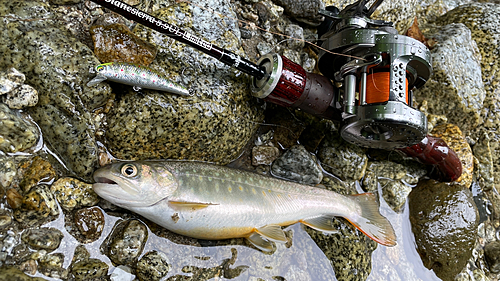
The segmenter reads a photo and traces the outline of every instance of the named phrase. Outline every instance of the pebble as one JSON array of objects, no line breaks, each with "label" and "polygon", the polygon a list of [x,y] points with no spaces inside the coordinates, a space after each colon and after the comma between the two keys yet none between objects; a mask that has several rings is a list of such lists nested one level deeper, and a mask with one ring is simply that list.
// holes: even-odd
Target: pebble
[{"label": "pebble", "polygon": [[484,253],[486,261],[489,267],[489,269],[492,273],[496,274],[500,273],[500,241],[495,241],[488,243],[484,248]]},{"label": "pebble", "polygon": [[123,62],[134,63],[146,66],[150,65],[155,58],[157,51],[153,45],[141,39],[133,33],[123,24],[117,23],[105,26],[99,25],[90,27],[90,30],[94,44],[94,53],[102,63],[115,62]]},{"label": "pebble", "polygon": [[9,188],[14,178],[17,174],[17,169],[13,159],[2,154],[0,154],[0,187],[3,187],[5,191],[5,189]]},{"label": "pebble", "polygon": [[97,195],[93,190],[91,185],[76,179],[70,178],[61,178],[51,185],[51,190],[54,195],[62,208],[69,211],[75,208],[87,207],[92,206],[98,203],[99,199]]},{"label": "pebble", "polygon": [[55,216],[59,214],[59,210],[55,199],[48,186],[44,185],[39,185],[34,187],[30,192],[23,197],[23,209],[36,211],[39,216],[44,218],[50,215]]},{"label": "pebble", "polygon": [[25,261],[20,264],[19,269],[20,269],[24,272],[31,275],[35,275],[37,271],[38,267],[36,261],[32,259],[30,259]]},{"label": "pebble", "polygon": [[17,267],[9,266],[1,266],[0,269],[0,280],[11,281],[41,281],[47,281],[43,278],[39,277],[32,277],[23,272],[19,269]]},{"label": "pebble", "polygon": [[121,265],[131,265],[135,263],[142,252],[142,251],[147,240],[148,233],[147,228],[143,223],[137,220],[130,220],[128,221],[120,222],[115,228],[113,232],[110,236],[111,240],[107,249],[107,256],[115,263]]},{"label": "pebble", "polygon": [[304,33],[303,28],[298,25],[292,24],[285,26],[285,35],[286,35],[290,36],[285,38],[286,41],[287,39],[287,46],[291,49],[299,51],[303,48],[304,48],[305,43],[304,42]]},{"label": "pebble", "polygon": [[73,265],[71,268],[71,272],[74,276],[76,281],[93,280],[107,275],[109,267],[106,263],[102,261],[97,259],[90,258],[88,259],[82,260],[75,263]]},{"label": "pebble", "polygon": [[309,184],[314,185],[318,184],[322,181],[323,177],[322,169],[318,164],[314,156],[301,145],[294,145],[274,161],[271,167],[271,171],[273,175],[282,178],[305,184]]},{"label": "pebble", "polygon": [[0,74],[0,95],[2,95],[10,92],[24,83],[25,79],[25,75],[14,68],[10,68],[5,71],[1,71]]},{"label": "pebble", "polygon": [[23,109],[29,107],[35,106],[38,102],[38,93],[36,89],[31,86],[25,84],[8,93],[2,97],[2,101],[6,104],[12,109]]},{"label": "pebble", "polygon": [[15,188],[11,188],[7,190],[6,195],[7,202],[12,209],[16,209],[21,208],[23,201],[23,197]]},{"label": "pebble", "polygon": [[52,4],[59,5],[63,5],[76,4],[81,2],[83,0],[50,0],[51,5]]},{"label": "pebble", "polygon": [[77,245],[73,253],[72,264],[78,263],[77,262],[85,260],[90,258],[90,254],[84,245]]},{"label": "pebble", "polygon": [[284,8],[285,13],[294,18],[298,20],[314,26],[318,25],[323,21],[323,17],[317,12],[321,9],[325,9],[325,3],[321,0],[275,0],[274,2]]},{"label": "pebble", "polygon": [[[19,185],[25,193],[30,191],[32,187],[33,187],[41,183],[45,183],[50,184],[56,179],[56,173],[54,169],[50,163],[39,156],[36,156],[31,162],[26,170],[23,175],[23,178]],[[25,163],[25,165],[29,163]]]},{"label": "pebble", "polygon": [[58,279],[66,279],[68,276],[68,270],[62,267],[64,262],[64,254],[60,253],[55,253],[53,254],[48,254],[41,256],[38,262],[38,271],[44,275],[50,277]]},{"label": "pebble", "polygon": [[89,242],[97,240],[100,237],[105,225],[105,219],[103,214],[99,207],[92,207],[88,208],[81,209],[75,212],[74,219],[75,223],[81,234],[85,236],[85,237]]},{"label": "pebble", "polygon": [[279,150],[278,148],[273,146],[262,145],[260,146],[254,146],[252,149],[252,165],[256,166],[261,165],[270,165],[279,155]]},{"label": "pebble", "polygon": [[23,119],[19,113],[9,108],[6,104],[0,103],[0,150],[6,153],[13,153],[23,151],[32,147],[37,143],[40,135],[38,129],[34,124]]},{"label": "pebble", "polygon": [[144,281],[158,281],[168,274],[170,268],[169,264],[168,266],[166,255],[157,251],[152,251],[143,255],[139,261],[137,265],[137,276],[139,280]]},{"label": "pebble", "polygon": [[22,241],[28,244],[31,249],[38,250],[42,250],[52,251],[58,248],[62,239],[64,236],[60,230],[53,228],[47,228],[43,227],[38,229],[29,229],[24,232],[21,237]]}]

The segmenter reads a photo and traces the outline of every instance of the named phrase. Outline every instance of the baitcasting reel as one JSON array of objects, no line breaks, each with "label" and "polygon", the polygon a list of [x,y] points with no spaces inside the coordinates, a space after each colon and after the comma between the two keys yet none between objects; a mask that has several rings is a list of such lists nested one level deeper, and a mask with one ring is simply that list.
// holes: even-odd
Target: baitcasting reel
[{"label": "baitcasting reel", "polygon": [[[369,8],[365,6],[368,0],[360,0],[340,11],[334,7],[319,11],[326,19],[320,28],[322,48],[331,52],[320,51],[318,67],[323,75],[308,73],[299,65],[277,54],[268,54],[261,57],[257,64],[265,71],[266,75],[260,79],[254,76],[252,86],[253,95],[279,105],[300,109],[317,116],[341,122],[341,136],[347,141],[364,147],[385,149],[389,150],[411,146],[420,142],[427,134],[427,120],[424,114],[412,107],[412,90],[425,84],[432,72],[430,52],[424,44],[412,38],[401,35],[392,27],[392,22],[369,19],[382,1],[376,0]],[[334,87],[330,80],[343,85],[339,88]]]}]

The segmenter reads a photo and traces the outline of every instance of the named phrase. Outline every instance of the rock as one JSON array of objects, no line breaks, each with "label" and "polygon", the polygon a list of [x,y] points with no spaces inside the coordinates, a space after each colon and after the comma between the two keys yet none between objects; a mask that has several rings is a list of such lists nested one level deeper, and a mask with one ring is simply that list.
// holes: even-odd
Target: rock
[{"label": "rock", "polygon": [[143,255],[139,261],[137,265],[137,276],[139,280],[144,281],[158,281],[168,274],[170,267],[168,264],[166,256],[162,253],[156,251],[152,251]]},{"label": "rock", "polygon": [[474,159],[471,148],[461,130],[456,125],[450,124],[444,124],[436,126],[431,132],[431,135],[443,139],[450,148],[453,149],[459,158],[462,164],[462,175],[455,181],[468,188],[471,186],[473,177]]},{"label": "rock", "polygon": [[25,193],[30,192],[31,188],[39,184],[44,183],[51,184],[56,178],[56,172],[50,163],[39,156],[36,156],[31,162],[26,170],[23,175],[23,178],[19,185]]},{"label": "rock", "polygon": [[38,271],[44,275],[50,277],[58,279],[66,279],[68,275],[68,270],[63,268],[64,259],[64,255],[61,253],[56,253],[54,254],[48,254],[41,257],[38,261]]},{"label": "rock", "polygon": [[12,215],[6,210],[1,210],[0,213],[0,229],[4,228],[12,223]]},{"label": "rock", "polygon": [[324,177],[321,169],[315,158],[301,145],[294,145],[281,156],[275,160],[271,167],[271,171],[273,175],[282,178],[305,184],[315,185],[320,183]]},{"label": "rock", "polygon": [[261,165],[270,165],[279,155],[279,150],[277,147],[264,145],[259,145],[261,146],[254,146],[252,149],[252,165],[256,166]]},{"label": "rock", "polygon": [[321,144],[318,150],[318,158],[320,159],[322,167],[327,171],[343,179],[359,180],[364,176],[368,162],[368,159],[363,149],[347,142],[342,139],[338,133],[327,135]]},{"label": "rock", "polygon": [[72,178],[61,178],[54,183],[51,187],[52,192],[63,209],[70,211],[76,208],[87,207],[95,205],[99,200],[98,195],[92,190],[92,185]]},{"label": "rock", "polygon": [[7,190],[6,195],[7,202],[12,209],[16,209],[21,208],[23,201],[23,197],[15,188],[11,188]]},{"label": "rock", "polygon": [[490,138],[488,132],[483,132],[474,146],[473,150],[473,154],[477,161],[476,165],[475,165],[477,173],[477,179],[484,191],[489,191],[494,190],[495,184],[495,177],[492,150],[490,144]]},{"label": "rock", "polygon": [[22,202],[23,209],[36,211],[37,215],[44,218],[48,217],[49,215],[56,216],[59,214],[59,210],[57,204],[53,195],[50,191],[49,187],[45,185],[39,185],[34,188],[28,193],[23,197],[23,204]]},{"label": "rock", "polygon": [[[170,79],[188,87],[194,95],[190,97],[167,95],[154,91],[146,91],[142,94],[131,93],[123,95],[107,115],[108,127],[105,135],[110,152],[118,158],[125,159],[169,158],[178,159],[194,159],[222,164],[226,164],[237,157],[256,130],[256,123],[261,120],[261,110],[249,92],[248,77],[204,54],[164,36],[138,25],[133,31],[147,41],[156,45],[159,51],[157,59],[149,66],[163,73]],[[239,41],[239,32],[236,22],[229,18],[214,17],[213,12],[186,4],[181,2],[156,11],[152,15],[167,21],[202,37],[206,40],[243,56]],[[201,4],[216,10],[221,10],[225,15],[232,14],[231,7],[226,0],[210,0]]]},{"label": "rock", "polygon": [[99,238],[104,228],[105,223],[105,219],[103,214],[101,210],[97,207],[93,207],[91,208],[87,208],[78,210],[74,216],[74,220],[76,225],[80,232],[86,239],[85,243],[93,242]]},{"label": "rock", "polygon": [[38,229],[29,229],[24,232],[21,237],[22,241],[28,244],[30,248],[35,250],[39,250],[44,249],[42,250],[52,251],[58,248],[61,241],[64,236],[60,230],[53,228],[40,228]]},{"label": "rock", "polygon": [[393,22],[395,27],[400,34],[404,34],[412,24],[417,14],[417,7],[420,2],[416,0],[395,0],[393,1],[383,1],[383,2],[372,15],[372,19],[380,19]]},{"label": "rock", "polygon": [[416,91],[414,96],[419,103],[425,99],[428,103],[428,112],[432,114],[438,114],[445,115],[450,123],[457,124],[464,131],[469,131],[474,128],[482,122],[482,118],[480,114],[486,94],[482,80],[481,67],[480,63],[481,59],[476,43],[471,37],[471,31],[463,24],[451,24],[445,26],[432,29],[424,34],[430,38],[434,38],[438,42],[431,51],[433,74],[423,87]]},{"label": "rock", "polygon": [[0,269],[0,280],[19,281],[45,281],[45,279],[40,277],[32,277],[26,274],[19,269],[15,267],[11,266],[1,266]]},{"label": "rock", "polygon": [[36,144],[39,138],[39,133],[38,129],[34,124],[23,119],[18,112],[14,111],[4,104],[0,104],[0,150],[6,153],[13,153],[23,151],[30,148]]},{"label": "rock", "polygon": [[443,183],[432,180],[420,181],[415,189],[411,192],[409,197],[410,219],[418,251],[425,267],[433,270],[438,277],[444,280],[452,280],[464,267],[471,256],[476,240],[479,215],[470,190],[460,185]]},{"label": "rock", "polygon": [[[94,109],[105,104],[111,95],[110,87],[106,83],[102,83],[97,87],[87,87],[86,83],[94,76],[88,71],[99,63],[90,49],[78,40],[64,27],[54,20],[55,16],[48,2],[39,0],[27,0],[13,3],[2,1],[0,5],[0,15],[3,19],[0,23],[0,68],[13,65],[20,71],[26,75],[26,83],[38,90],[39,100],[37,106],[30,108],[30,115],[42,130],[45,141],[53,144],[54,152],[58,155],[68,168],[80,177],[89,179],[97,163],[97,157],[98,147],[95,139],[96,125],[91,114]],[[34,143],[38,136],[26,128],[16,128],[15,132],[19,135],[25,135],[23,139]],[[16,15],[13,19],[5,15]],[[1,129],[9,127],[0,124]],[[27,138],[26,134],[35,135]]]},{"label": "rock", "polygon": [[115,263],[121,265],[133,265],[141,254],[147,240],[148,232],[146,226],[141,222],[137,220],[130,220],[128,221],[120,222],[115,228],[108,238],[109,245],[105,245],[107,241],[103,242],[105,243],[102,247],[106,248],[106,255]]},{"label": "rock", "polygon": [[500,70],[500,63],[498,59],[500,55],[500,46],[496,43],[500,41],[500,5],[492,3],[472,3],[460,6],[450,11],[436,20],[434,24],[441,25],[445,25],[453,23],[462,23],[468,27],[471,31],[471,37],[477,44],[481,57],[482,80],[485,88],[486,94],[481,111],[481,116],[483,120],[482,126],[470,134],[473,140],[482,136],[484,132],[489,133],[490,143],[490,147],[492,154],[494,183],[492,187],[500,188],[500,157],[500,95],[498,94],[500,90],[500,78],[497,74]]},{"label": "rock", "polygon": [[500,272],[500,241],[495,241],[488,243],[484,248],[484,253],[486,262],[487,261],[489,268],[490,272],[497,274]]},{"label": "rock", "polygon": [[17,171],[16,166],[12,158],[6,156],[2,154],[0,154],[0,187],[3,187],[4,189],[5,190],[9,188],[13,180],[17,174]]},{"label": "rock", "polygon": [[78,262],[86,260],[90,258],[90,254],[84,245],[79,245],[75,248],[72,260],[72,265],[71,267]]},{"label": "rock", "polygon": [[92,26],[90,30],[94,44],[94,52],[97,57],[102,63],[115,62],[123,62],[134,63],[146,66],[150,65],[156,55],[157,51],[153,45],[141,39],[134,34],[123,24],[117,23],[105,26],[100,25]]},{"label": "rock", "polygon": [[315,26],[320,24],[323,20],[322,16],[318,14],[318,11],[325,8],[325,4],[320,0],[273,0],[276,4],[282,6],[286,14],[298,20]]},{"label": "rock", "polygon": [[6,104],[12,109],[23,109],[29,107],[35,106],[38,102],[38,92],[32,87],[28,85],[24,84],[3,96],[2,101]]},{"label": "rock", "polygon": [[20,264],[19,269],[20,269],[24,272],[31,275],[35,275],[38,267],[36,261],[32,259],[30,259],[25,261]]},{"label": "rock", "polygon": [[81,2],[81,0],[50,0],[50,3],[53,4],[57,5],[61,5],[76,4]]},{"label": "rock", "polygon": [[100,260],[91,258],[92,259],[88,259],[76,262],[71,268],[71,272],[74,276],[76,281],[93,280],[107,275],[109,267],[106,263]]},{"label": "rock", "polygon": [[303,48],[304,48],[305,43],[304,42],[304,33],[303,28],[298,25],[292,24],[285,26],[285,35],[287,35],[290,37],[284,39],[288,40],[287,41],[287,45],[290,49],[294,49],[299,51]]},{"label": "rock", "polygon": [[0,74],[0,95],[3,95],[12,91],[23,84],[25,80],[25,75],[20,72],[14,68],[10,67],[7,71],[1,71]]}]

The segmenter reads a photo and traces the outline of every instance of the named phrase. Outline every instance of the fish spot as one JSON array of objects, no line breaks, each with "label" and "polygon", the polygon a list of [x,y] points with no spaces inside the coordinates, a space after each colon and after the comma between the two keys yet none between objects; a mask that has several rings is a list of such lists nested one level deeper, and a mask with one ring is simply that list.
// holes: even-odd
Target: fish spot
[{"label": "fish spot", "polygon": [[268,191],[270,194],[272,192],[269,188]]},{"label": "fish spot", "polygon": [[265,197],[266,195],[265,191],[262,191],[262,193]]},{"label": "fish spot", "polygon": [[212,181],[213,178],[212,177],[208,177],[208,180],[211,181]]},{"label": "fish spot", "polygon": [[176,223],[177,223],[179,219],[179,217],[178,213],[174,213],[171,217],[175,224]]},{"label": "fish spot", "polygon": [[202,176],[198,176],[198,179],[201,181],[203,181],[203,177]]},{"label": "fish spot", "polygon": [[243,187],[241,186],[239,186],[239,190],[242,191],[243,191]]},{"label": "fish spot", "polygon": [[219,183],[215,184],[215,188],[216,192],[219,192],[219,184],[217,184]]},{"label": "fish spot", "polygon": [[228,187],[228,191],[231,192],[232,192],[232,187]]},{"label": "fish spot", "polygon": [[255,194],[256,194],[256,192],[255,188],[252,188],[252,193]]}]

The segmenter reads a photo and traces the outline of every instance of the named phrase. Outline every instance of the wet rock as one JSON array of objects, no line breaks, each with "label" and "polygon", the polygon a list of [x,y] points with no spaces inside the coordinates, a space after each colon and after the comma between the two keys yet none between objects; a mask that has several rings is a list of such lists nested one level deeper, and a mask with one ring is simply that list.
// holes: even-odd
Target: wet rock
[{"label": "wet rock", "polygon": [[76,4],[81,2],[81,0],[50,0],[51,5],[52,4],[61,5]]},{"label": "wet rock", "polygon": [[80,232],[86,239],[85,243],[88,243],[97,240],[100,236],[103,230],[105,222],[104,216],[101,210],[97,207],[93,207],[91,208],[87,208],[79,210],[75,213],[74,217],[75,223]]},{"label": "wet rock", "polygon": [[0,280],[24,281],[45,281],[45,279],[40,277],[32,277],[26,274],[19,269],[15,267],[11,266],[1,266],[0,269]]},{"label": "wet rock", "polygon": [[491,140],[490,145],[494,169],[493,174],[496,188],[500,187],[499,181],[500,175],[500,95],[498,94],[500,90],[500,78],[497,74],[500,70],[500,62],[497,60],[500,55],[500,47],[497,43],[500,39],[500,5],[492,3],[470,3],[456,8],[437,19],[435,23],[439,25],[445,25],[453,23],[462,23],[468,27],[471,31],[471,37],[477,44],[481,57],[482,78],[486,94],[481,110],[481,114],[483,121],[482,126],[477,129],[477,131],[470,133],[473,139],[480,137],[484,132],[488,133]]},{"label": "wet rock", "polygon": [[303,28],[297,25],[291,24],[285,27],[285,34],[289,36],[290,37],[285,39],[287,39],[287,45],[290,49],[301,50],[304,46],[305,45],[304,40],[304,33]]},{"label": "wet rock", "polygon": [[23,197],[15,188],[11,188],[7,190],[6,195],[7,202],[12,209],[16,209],[21,208],[23,201]]},{"label": "wet rock", "polygon": [[252,165],[256,166],[261,165],[270,165],[279,155],[279,150],[278,148],[273,146],[262,145],[260,146],[254,146],[252,149]]},{"label": "wet rock", "polygon": [[34,188],[28,193],[23,197],[23,201],[22,205],[23,209],[35,211],[38,216],[45,218],[50,215],[55,216],[59,214],[59,210],[57,204],[53,195],[50,191],[48,186],[44,185],[39,185]]},{"label": "wet rock", "polygon": [[373,19],[380,19],[393,22],[395,27],[400,34],[404,34],[412,24],[416,15],[417,9],[417,5],[421,2],[414,0],[396,0],[392,1],[384,1],[375,11],[372,16]]},{"label": "wet rock", "polygon": [[34,88],[30,86],[25,84],[15,89],[2,97],[2,101],[6,104],[12,109],[21,109],[34,106],[38,103],[38,92]]},{"label": "wet rock", "polygon": [[297,122],[297,116],[293,112],[286,108],[274,105],[267,103],[268,108],[266,111],[266,122],[272,125],[274,132],[272,141],[274,146],[283,148],[287,149],[297,144],[300,136],[306,127],[301,122]]},{"label": "wet rock", "polygon": [[432,130],[431,135],[437,137],[442,138],[451,149],[453,149],[459,158],[462,164],[462,175],[455,181],[463,185],[468,189],[472,183],[474,163],[474,157],[472,153],[472,150],[461,130],[456,125],[450,124],[443,124],[437,126]]},{"label": "wet rock", "polygon": [[87,259],[75,263],[71,268],[71,272],[74,276],[76,281],[93,280],[107,275],[109,267],[106,263],[100,260],[96,259]]},{"label": "wet rock", "polygon": [[54,183],[51,187],[52,192],[63,209],[68,210],[72,210],[75,208],[87,207],[95,205],[99,200],[98,195],[92,190],[92,185],[72,178],[61,178]]},{"label": "wet rock", "polygon": [[5,210],[2,210],[0,213],[0,229],[5,228],[3,227],[9,226],[12,222],[12,217],[10,213]]},{"label": "wet rock", "polygon": [[24,232],[21,237],[23,242],[27,243],[31,249],[38,250],[42,250],[52,251],[58,248],[63,236],[62,232],[57,229],[53,228],[40,228],[38,229],[29,229]]},{"label": "wet rock", "polygon": [[[45,140],[52,144],[55,151],[70,170],[83,178],[90,178],[97,161],[97,144],[95,138],[95,124],[91,114],[92,110],[104,104],[109,98],[111,94],[109,86],[105,83],[96,87],[89,88],[85,85],[93,76],[89,70],[99,63],[90,49],[78,40],[64,27],[54,20],[55,17],[47,1],[29,0],[12,3],[3,1],[0,4],[0,16],[4,17],[0,24],[0,68],[13,65],[20,71],[26,75],[26,83],[38,90],[39,100],[38,105],[30,109],[30,113],[41,129]],[[25,134],[31,131],[18,127],[15,132]],[[25,138],[36,142],[37,137]],[[16,15],[15,18],[6,17],[6,15]]]},{"label": "wet rock", "polygon": [[323,17],[318,14],[318,11],[325,8],[325,4],[320,0],[273,0],[276,4],[282,6],[286,14],[300,21],[313,25],[319,25],[323,21]]},{"label": "wet rock", "polygon": [[35,275],[38,267],[36,261],[32,259],[30,259],[25,261],[20,264],[19,269],[20,269],[24,272],[31,275]]},{"label": "wet rock", "polygon": [[[130,264],[131,265],[135,263],[142,252],[147,239],[148,232],[146,226],[141,222],[137,220],[130,220],[128,221],[120,222],[115,228],[114,230],[103,246],[107,255],[114,263],[124,265]],[[109,241],[109,246],[105,244]]]},{"label": "wet rock", "polygon": [[492,273],[496,274],[500,272],[500,242],[498,241],[494,241],[489,243],[484,247],[485,260],[488,262],[489,269]]},{"label": "wet rock", "polygon": [[483,132],[474,146],[473,152],[474,156],[477,160],[476,166],[477,175],[477,179],[481,186],[485,191],[491,191],[495,186],[495,179],[493,159],[492,150],[490,144],[490,138],[488,132]]},{"label": "wet rock", "polygon": [[20,72],[14,68],[10,68],[5,71],[1,71],[0,74],[0,95],[2,95],[8,93],[12,91],[23,84],[25,80],[25,75]]},{"label": "wet rock", "polygon": [[158,281],[166,275],[170,269],[169,265],[168,265],[166,256],[162,253],[156,251],[152,251],[143,255],[139,261],[137,265],[137,276],[139,280],[144,281]]},{"label": "wet rock", "polygon": [[0,150],[6,153],[11,153],[23,151],[35,145],[39,137],[38,128],[33,124],[23,119],[18,112],[14,111],[4,104],[0,104]]},{"label": "wet rock", "polygon": [[66,279],[68,275],[68,270],[63,268],[64,256],[62,253],[51,254],[43,255],[38,261],[38,271],[44,275],[50,277],[58,279]]},{"label": "wet rock", "polygon": [[482,118],[480,114],[486,94],[483,83],[480,64],[481,56],[475,42],[471,37],[471,31],[463,24],[452,24],[437,28],[425,33],[427,37],[436,39],[437,43],[431,51],[433,72],[432,76],[423,87],[418,90],[415,95],[418,102],[422,102],[425,98],[428,102],[428,112],[432,114],[438,114],[445,115],[450,123],[457,124],[463,131],[469,131],[474,128],[482,122]]},{"label": "wet rock", "polygon": [[313,184],[311,185],[319,184],[323,178],[323,173],[315,158],[301,145],[295,145],[288,150],[273,163],[271,167],[271,173],[275,176],[306,184]]},{"label": "wet rock", "polygon": [[5,189],[9,188],[15,176],[17,175],[17,171],[16,166],[12,158],[6,156],[2,154],[0,154],[0,187],[2,187]]},{"label": "wet rock", "polygon": [[131,268],[127,266],[120,265],[116,267],[115,268],[110,276],[110,280],[113,281],[131,281],[136,280],[134,274],[132,274],[132,270]]},{"label": "wet rock", "polygon": [[424,266],[434,271],[438,277],[444,280],[453,280],[465,265],[472,254],[477,235],[477,230],[479,219],[479,215],[470,190],[460,185],[443,183],[432,180],[420,181],[415,189],[411,192],[409,197],[410,219],[418,251],[422,259]]},{"label": "wet rock", "polygon": [[322,167],[327,171],[343,179],[359,180],[364,176],[368,162],[368,159],[363,149],[347,142],[342,139],[338,133],[334,133],[325,137],[318,150],[318,156],[321,161]]},{"label": "wet rock", "polygon": [[[261,110],[249,93],[248,77],[193,49],[141,26],[137,26],[134,32],[158,47],[159,52],[156,60],[149,66],[163,73],[170,79],[188,87],[193,96],[187,97],[168,95],[154,91],[146,91],[142,94],[130,93],[121,97],[107,116],[109,126],[106,132],[108,147],[114,156],[124,159],[168,158],[179,159],[194,159],[226,164],[237,157],[256,129],[256,124],[261,118]],[[219,46],[230,50],[240,55],[244,55],[240,49],[238,25],[232,18],[213,17],[213,12],[182,3],[152,12],[154,16],[167,21],[202,37],[209,42],[216,42]],[[227,1],[211,0],[201,4],[227,15],[232,13],[231,7]]]},{"label": "wet rock", "polygon": [[156,55],[156,50],[154,46],[138,37],[134,34],[123,24],[117,23],[105,26],[99,25],[91,27],[90,30],[94,44],[94,52],[97,57],[102,63],[115,62],[125,62],[134,63],[147,66],[153,61]]},{"label": "wet rock", "polygon": [[84,245],[79,245],[75,248],[72,260],[72,265],[76,264],[77,262],[86,260],[90,258],[90,254]]},{"label": "wet rock", "polygon": [[32,187],[42,183],[50,184],[54,181],[56,177],[56,173],[54,169],[51,164],[47,161],[38,156],[36,156],[31,162],[26,170],[23,175],[23,178],[19,185],[25,193],[30,191]]}]

